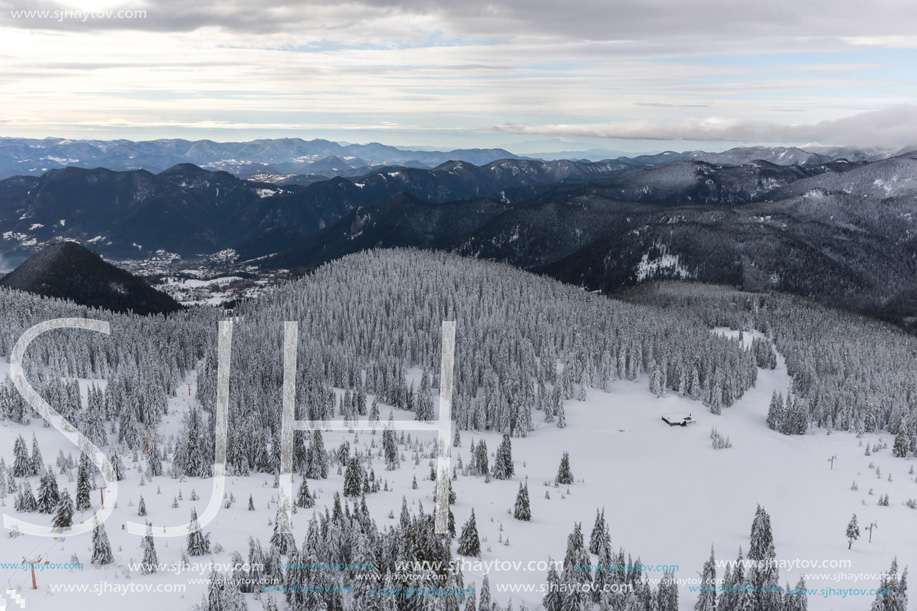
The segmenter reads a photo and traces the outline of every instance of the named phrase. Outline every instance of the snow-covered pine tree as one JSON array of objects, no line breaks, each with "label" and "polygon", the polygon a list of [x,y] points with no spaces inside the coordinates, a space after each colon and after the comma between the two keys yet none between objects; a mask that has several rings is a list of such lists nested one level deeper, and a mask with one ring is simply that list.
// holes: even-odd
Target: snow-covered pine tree
[{"label": "snow-covered pine tree", "polygon": [[154,476],[158,476],[162,475],[163,471],[160,454],[160,450],[155,438],[155,437],[150,440],[148,463],[150,475]]},{"label": "snow-covered pine tree", "polygon": [[527,521],[531,520],[531,510],[527,484],[520,483],[519,490],[517,494],[514,511],[514,518],[518,520]]},{"label": "snow-covered pine tree", "polygon": [[569,456],[568,452],[564,452],[554,481],[558,484],[568,485],[573,483],[574,481],[573,475],[571,471]]},{"label": "snow-covered pine tree", "polygon": [[49,469],[42,474],[39,487],[37,502],[37,511],[49,514],[54,512],[59,501],[59,494],[56,479],[49,465]]},{"label": "snow-covered pine tree", "polygon": [[81,454],[78,470],[76,492],[75,507],[77,511],[82,511],[87,509],[91,506],[90,495],[91,491],[90,476],[90,463],[86,454]]},{"label": "snow-covered pine tree", "polygon": [[597,508],[596,513],[596,519],[590,537],[589,552],[593,554],[599,554],[603,544],[610,548],[611,543],[607,523],[604,514],[604,509],[600,512]]},{"label": "snow-covered pine tree", "polygon": [[496,452],[492,474],[493,478],[504,480],[509,479],[513,476],[514,472],[512,457],[512,451],[510,437],[508,434],[504,434],[503,439]]},{"label": "snow-covered pine tree", "polygon": [[92,537],[92,551],[91,564],[98,565],[104,565],[112,563],[114,560],[108,537],[103,523],[101,523],[96,519]]},{"label": "snow-covered pine tree", "polygon": [[783,394],[778,394],[776,390],[771,394],[771,403],[767,410],[767,425],[771,430],[778,431],[783,428],[783,421],[785,416],[783,406]]},{"label": "snow-covered pine tree", "polygon": [[31,474],[31,460],[29,456],[25,440],[20,434],[14,444],[14,462],[12,468],[12,477],[29,477]]},{"label": "snow-covered pine tree", "polygon": [[32,452],[29,461],[29,475],[34,477],[39,475],[44,468],[43,460],[35,433],[33,431],[32,446]]},{"label": "snow-covered pine tree", "polygon": [[55,516],[52,525],[54,529],[62,529],[71,527],[73,522],[73,516],[74,510],[73,501],[67,489],[64,489],[59,496],[59,500],[55,512]]},{"label": "snow-covered pine tree", "polygon": [[482,439],[477,444],[474,449],[473,464],[472,472],[476,475],[485,475],[489,474],[489,459],[486,442]]},{"label": "snow-covered pine tree", "polygon": [[906,457],[909,450],[910,442],[907,433],[907,421],[903,420],[899,427],[894,442],[892,456],[902,458]]},{"label": "snow-covered pine tree", "polygon": [[137,516],[143,517],[147,515],[147,511],[144,498],[141,495],[138,505],[138,509]]},{"label": "snow-covered pine tree", "polygon": [[281,494],[281,500],[278,504],[274,525],[274,530],[270,541],[271,545],[277,549],[280,554],[284,555],[288,554],[290,550],[295,549],[296,545],[289,519],[289,509],[288,500]]},{"label": "snow-covered pine tree", "polygon": [[471,515],[469,519],[463,527],[458,543],[457,553],[464,556],[475,557],[480,557],[481,552],[480,547],[480,541],[476,525],[474,510],[472,509]]},{"label": "snow-covered pine tree", "polygon": [[780,611],[782,600],[779,593],[779,568],[774,560],[776,556],[770,522],[770,518],[766,511],[759,505],[751,528],[750,543],[748,558],[756,563],[749,576],[749,580],[754,596],[756,608],[762,611]]},{"label": "snow-covered pine tree", "polygon": [[717,587],[716,578],[716,567],[713,547],[711,545],[711,553],[709,559],[704,563],[701,578],[700,595],[694,607],[695,611],[716,611],[716,591]]},{"label": "snow-covered pine tree", "polygon": [[307,455],[305,477],[316,479],[327,479],[328,475],[328,458],[325,450],[321,431],[315,430],[311,432],[312,437]]},{"label": "snow-covered pine tree", "polygon": [[678,611],[678,588],[673,571],[665,571],[657,590],[656,601],[656,607],[658,611]]},{"label": "snow-covered pine tree", "polygon": [[435,418],[434,409],[434,402],[429,371],[425,370],[422,375],[420,387],[417,394],[416,409],[416,420],[421,421],[431,421]]},{"label": "snow-covered pine tree", "polygon": [[807,591],[804,576],[801,575],[794,589],[788,592],[784,602],[784,611],[807,611]]},{"label": "snow-covered pine tree", "polygon": [[343,493],[345,497],[357,497],[362,494],[363,482],[365,476],[363,468],[355,453],[350,459],[344,478]]},{"label": "snow-covered pine tree", "polygon": [[308,489],[307,478],[304,477],[298,490],[296,506],[300,508],[310,508],[314,506],[315,502]]},{"label": "snow-covered pine tree", "polygon": [[142,545],[144,553],[140,571],[144,574],[151,574],[158,571],[158,557],[155,548],[154,538],[152,532],[152,525],[147,524],[146,533],[143,539]]},{"label": "snow-covered pine tree", "polygon": [[562,611],[562,606],[563,598],[560,589],[561,583],[553,562],[549,559],[549,569],[546,581],[546,592],[542,600],[545,611]]},{"label": "snow-covered pine tree", "polygon": [[19,497],[18,508],[20,511],[29,512],[33,512],[38,509],[38,505],[31,488],[29,481],[24,481],[21,485]]},{"label": "snow-covered pine tree", "polygon": [[575,522],[573,532],[567,537],[567,546],[563,564],[563,568],[562,581],[567,584],[578,583],[585,583],[590,580],[588,569],[583,571],[583,567],[588,567],[591,563],[582,532],[582,524],[579,522]]},{"label": "snow-covered pine tree", "polygon": [[564,401],[559,388],[555,386],[552,392],[553,408],[553,412],[556,417],[556,426],[559,428],[565,428],[567,425],[565,412]]},{"label": "snow-covered pine tree", "polygon": [[860,534],[859,526],[858,526],[856,514],[853,514],[852,518],[847,527],[846,532],[846,536],[848,539],[848,549],[851,549],[853,542],[859,538]]},{"label": "snow-covered pine tree", "polygon": [[189,525],[189,533],[187,537],[187,545],[186,550],[189,556],[195,557],[204,555],[209,553],[209,543],[201,531],[196,510],[193,506],[191,509],[191,517]]},{"label": "snow-covered pine tree", "polygon": [[481,593],[478,610],[483,611],[493,609],[495,604],[492,600],[488,576],[485,574],[482,582]]},{"label": "snow-covered pine tree", "polygon": [[897,560],[896,557],[893,561],[887,574],[882,577],[871,611],[903,611],[907,609],[907,567],[899,576]]},{"label": "snow-covered pine tree", "polygon": [[719,611],[739,611],[740,595],[741,588],[746,584],[743,565],[744,559],[742,550],[740,546],[736,560],[733,564],[734,569],[732,572],[728,564],[724,576],[723,589],[717,605]]},{"label": "snow-covered pine tree", "polygon": [[119,453],[114,452],[110,459],[114,471],[115,479],[118,481],[123,481],[125,478],[125,469]]}]

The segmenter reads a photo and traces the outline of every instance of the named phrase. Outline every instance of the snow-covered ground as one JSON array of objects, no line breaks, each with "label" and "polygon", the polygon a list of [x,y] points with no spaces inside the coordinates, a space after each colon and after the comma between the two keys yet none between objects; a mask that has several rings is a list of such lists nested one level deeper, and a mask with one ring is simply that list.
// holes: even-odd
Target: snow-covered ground
[{"label": "snow-covered ground", "polygon": [[[536,429],[526,438],[511,440],[516,476],[506,481],[460,476],[454,484],[458,502],[452,507],[459,530],[474,508],[482,544],[482,561],[543,561],[562,558],[574,522],[582,522],[587,540],[598,508],[604,508],[615,550],[620,546],[647,565],[678,565],[677,579],[695,579],[713,544],[718,560],[733,560],[740,545],[747,552],[750,527],[758,503],[770,513],[778,560],[852,561],[850,567],[780,570],[781,583],[795,583],[801,573],[850,574],[886,572],[896,554],[900,566],[917,567],[917,512],[903,503],[917,494],[914,475],[907,473],[914,461],[892,457],[889,434],[863,436],[812,430],[806,436],[788,437],[767,429],[765,418],[772,391],[786,392],[790,383],[781,357],[775,370],[760,370],[757,385],[720,416],[711,415],[699,404],[670,393],[659,399],[649,393],[647,381],[614,383],[609,392],[589,391],[586,401],[566,401],[567,429],[543,423],[542,412],[535,412]],[[187,522],[192,505],[201,513],[209,500],[211,480],[173,480],[166,474],[141,487],[138,464],[125,459],[127,479],[121,482],[117,509],[106,524],[117,563],[101,568],[90,566],[90,535],[54,540],[26,536],[0,538],[0,564],[38,555],[53,563],[67,563],[74,552],[86,566],[81,570],[45,570],[38,575],[39,590],[33,592],[27,571],[0,565],[0,587],[18,587],[27,611],[73,609],[160,611],[164,602],[177,611],[191,608],[202,600],[208,573],[143,575],[126,567],[142,560],[141,538],[121,530],[121,523],[134,519],[140,495],[144,497],[151,522],[174,524]],[[232,550],[247,556],[247,537],[258,537],[265,546],[271,536],[277,495],[272,476],[228,477],[227,488],[237,501],[203,529],[226,551],[196,560],[227,564]],[[383,460],[374,456],[375,475],[387,480],[390,491],[366,495],[367,505],[380,527],[395,523],[403,496],[429,513],[435,504],[428,459],[415,466],[410,450],[402,449],[407,459],[397,471],[385,471]],[[21,433],[30,446],[35,432],[46,463],[54,464],[59,449],[77,453],[59,434],[36,418],[29,427],[0,421],[0,456],[11,465],[13,440]],[[488,574],[495,599],[539,607],[542,594],[500,591],[507,585],[537,586],[545,581],[545,571],[493,571]],[[197,397],[194,374],[170,402],[170,414],[156,432],[165,440],[179,432],[182,414]],[[872,597],[808,597],[811,611],[863,610],[871,605]],[[322,512],[344,482],[333,466],[328,480],[308,482]],[[381,434],[333,432],[324,435],[326,449],[335,449],[344,440],[364,446],[381,443]],[[519,523],[510,514],[520,482],[528,479],[533,521]],[[808,588],[876,588],[879,580],[809,579]],[[179,562],[185,539],[156,539],[160,563]],[[459,453],[468,465],[470,442],[484,439],[491,454],[498,448],[500,435],[463,432]],[[855,512],[862,527],[877,521],[870,544],[866,531],[849,551],[844,529]],[[568,451],[576,484],[555,488],[553,481],[563,451]],[[692,412],[697,425],[671,428],[660,420],[663,413]],[[292,518],[297,539],[300,543],[313,510],[299,510]],[[713,426],[732,441],[732,449],[712,450],[709,435]],[[166,587],[185,586],[186,592],[123,592],[125,588]],[[680,609],[692,609],[697,596],[681,585]],[[464,569],[465,583],[480,586],[484,570]],[[890,447],[865,457],[865,446],[882,438]],[[52,592],[51,588],[71,584],[86,586],[87,592]],[[75,483],[59,477],[59,484],[74,493]],[[876,504],[883,493],[890,496],[888,508]],[[413,413],[395,411],[395,419],[412,419]],[[49,515],[21,515],[45,523]],[[177,509],[170,506],[180,490],[183,497]],[[247,511],[248,495],[254,498],[255,511]],[[0,379],[9,371],[5,361],[0,366]],[[13,499],[7,496],[4,511],[10,511]],[[261,603],[249,600],[250,609],[261,609]],[[410,484],[416,474],[419,486],[415,491]],[[201,500],[190,501],[193,488]],[[103,597],[94,588],[109,588]],[[879,478],[870,463],[882,470]]]},{"label": "snow-covered ground", "polygon": [[238,276],[224,276],[204,280],[193,278],[170,277],[164,278],[160,284],[153,287],[171,296],[182,305],[205,305],[216,306],[233,299],[258,297],[270,282],[265,279],[260,279],[248,281]]}]

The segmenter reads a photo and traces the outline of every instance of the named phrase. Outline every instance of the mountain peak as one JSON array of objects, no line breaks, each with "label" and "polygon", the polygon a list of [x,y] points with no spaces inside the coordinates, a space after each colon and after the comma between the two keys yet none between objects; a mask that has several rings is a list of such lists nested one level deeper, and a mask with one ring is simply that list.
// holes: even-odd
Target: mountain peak
[{"label": "mountain peak", "polygon": [[130,311],[140,314],[170,313],[181,309],[180,305],[170,297],[152,288],[139,278],[119,268],[104,261],[100,255],[74,242],[65,241],[49,245],[28,259],[0,280],[0,286],[41,295],[46,297],[70,300],[81,305],[102,308],[123,313]]}]

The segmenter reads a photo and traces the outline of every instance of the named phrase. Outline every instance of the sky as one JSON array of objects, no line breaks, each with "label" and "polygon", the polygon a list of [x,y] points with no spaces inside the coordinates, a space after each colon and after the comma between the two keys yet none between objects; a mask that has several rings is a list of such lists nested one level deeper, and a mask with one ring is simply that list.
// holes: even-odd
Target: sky
[{"label": "sky", "polygon": [[743,145],[846,145],[893,148],[917,144],[917,4],[911,0],[758,0],[513,0],[509,1],[357,0],[167,0],[153,3],[140,0],[0,0],[0,136],[148,139],[170,137],[235,141],[266,137],[296,137],[443,149],[500,146],[518,153],[594,150],[634,152],[728,148]]}]

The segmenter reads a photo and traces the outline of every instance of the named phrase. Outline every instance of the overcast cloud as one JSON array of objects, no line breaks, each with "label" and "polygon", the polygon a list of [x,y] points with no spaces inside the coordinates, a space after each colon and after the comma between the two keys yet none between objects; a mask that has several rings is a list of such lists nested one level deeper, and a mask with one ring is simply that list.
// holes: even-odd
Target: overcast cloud
[{"label": "overcast cloud", "polygon": [[[891,0],[866,3],[784,0],[751,3],[732,0],[595,0],[563,2],[541,0],[434,2],[429,0],[295,1],[266,2],[262,0],[133,2],[120,0],[0,1],[0,118],[2,135],[52,135],[135,138],[165,136],[228,138],[284,135],[439,146],[494,146],[511,139],[555,136],[586,139],[853,144],[896,146],[917,142],[917,2]],[[86,11],[134,11],[133,18],[80,17]]]},{"label": "overcast cloud", "polygon": [[835,120],[828,120],[809,125],[790,125],[748,120],[734,120],[714,117],[688,120],[680,123],[652,122],[637,122],[626,124],[586,125],[556,125],[524,126],[508,124],[494,127],[494,131],[501,133],[559,136],[580,136],[621,139],[757,142],[764,143],[801,142],[828,145],[842,145],[853,143],[865,146],[903,147],[917,143],[917,106],[899,105]]}]

